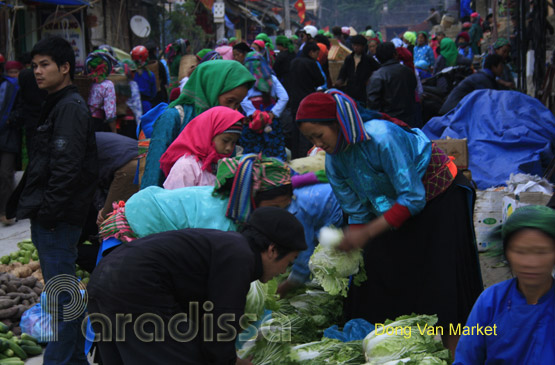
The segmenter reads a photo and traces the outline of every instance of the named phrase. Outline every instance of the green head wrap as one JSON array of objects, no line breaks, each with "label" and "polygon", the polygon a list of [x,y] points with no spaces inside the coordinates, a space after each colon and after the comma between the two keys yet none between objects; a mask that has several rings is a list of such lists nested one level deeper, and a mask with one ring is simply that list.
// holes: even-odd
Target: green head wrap
[{"label": "green head wrap", "polygon": [[295,41],[299,39],[300,38],[296,35],[291,35],[290,39]]},{"label": "green head wrap", "polygon": [[255,39],[257,40],[261,40],[265,42],[267,48],[271,49],[269,50],[274,50],[274,46],[271,40],[267,34],[265,33],[261,33],[257,35]]},{"label": "green head wrap", "polygon": [[505,251],[508,243],[507,239],[514,233],[521,229],[527,228],[539,230],[555,239],[555,210],[547,206],[531,205],[517,208],[514,212],[503,224],[496,227],[490,232],[489,239],[491,243],[490,254],[492,256],[502,254],[501,247]]},{"label": "green head wrap", "polygon": [[457,47],[455,43],[451,38],[446,37],[444,38],[443,38],[440,44],[440,53],[446,60],[446,67],[455,66],[457,58],[458,52],[458,51]]},{"label": "green head wrap", "polygon": [[280,35],[276,37],[276,45],[279,45],[287,48],[289,52],[294,52],[294,47],[290,39],[283,35]]},{"label": "green head wrap", "polygon": [[500,48],[506,45],[508,45],[510,44],[508,40],[505,38],[498,38],[498,40],[494,43],[493,47],[495,50]]},{"label": "green head wrap", "polygon": [[318,30],[317,34],[319,34],[324,35],[325,33],[326,32],[322,29]]},{"label": "green head wrap", "polygon": [[408,31],[404,33],[403,36],[410,44],[414,46],[417,38],[416,33],[411,31]]},{"label": "green head wrap", "polygon": [[512,215],[506,220],[502,227],[501,233],[504,240],[513,233],[522,228],[531,228],[539,230],[555,239],[555,210],[546,206],[530,205],[531,206],[526,206],[516,209]]},{"label": "green head wrap", "polygon": [[425,37],[427,41],[429,38],[429,36],[427,32],[425,31],[421,31],[417,33],[417,36],[421,34],[423,34]]},{"label": "green head wrap", "polygon": [[370,29],[371,30],[366,31],[365,35],[366,37],[375,38],[376,36],[375,32],[374,31]]},{"label": "green head wrap", "polygon": [[178,98],[168,106],[173,108],[177,105],[190,104],[194,105],[195,111],[195,116],[200,114],[210,108],[219,105],[218,96],[244,84],[249,89],[253,86],[255,79],[245,66],[236,61],[230,60],[219,60],[201,63],[192,73],[187,83]]},{"label": "green head wrap", "polygon": [[206,48],[201,50],[195,55],[199,58],[200,61],[207,53],[208,53],[214,50]]},{"label": "green head wrap", "polygon": [[332,38],[332,36],[331,32],[327,31],[323,34],[328,38]]}]

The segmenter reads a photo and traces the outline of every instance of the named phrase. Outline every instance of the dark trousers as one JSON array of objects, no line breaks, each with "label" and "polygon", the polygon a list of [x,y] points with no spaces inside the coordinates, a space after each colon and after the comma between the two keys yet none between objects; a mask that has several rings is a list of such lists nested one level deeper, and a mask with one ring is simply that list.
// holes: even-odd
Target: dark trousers
[{"label": "dark trousers", "polygon": [[[32,240],[38,252],[42,271],[47,289],[51,280],[56,280],[57,288],[63,288],[64,283],[60,281],[60,275],[66,275],[75,276],[75,264],[77,257],[77,245],[81,232],[80,227],[61,222],[52,230],[42,227],[35,219],[31,219],[31,230]],[[85,339],[81,331],[81,323],[84,317],[84,309],[79,318],[68,320],[64,318],[63,306],[77,299],[71,297],[69,292],[62,289],[57,296],[55,308],[47,308],[51,314],[55,314],[57,329],[54,340],[49,342],[45,350],[43,364],[48,365],[69,364],[73,365],[88,364],[84,351],[84,343]],[[48,304],[52,303],[53,299],[49,298]]]},{"label": "dark trousers", "polygon": [[15,170],[16,154],[8,152],[0,151],[0,216],[5,214],[6,205],[9,198],[13,191],[14,187],[14,176]]}]

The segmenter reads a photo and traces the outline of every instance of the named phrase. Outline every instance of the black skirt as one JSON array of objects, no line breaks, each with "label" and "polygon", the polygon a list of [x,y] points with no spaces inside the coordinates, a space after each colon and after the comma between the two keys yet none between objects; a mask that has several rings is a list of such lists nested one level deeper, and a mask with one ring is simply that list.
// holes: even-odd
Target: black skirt
[{"label": "black skirt", "polygon": [[445,192],[428,202],[422,212],[406,221],[400,229],[388,232],[367,243],[364,250],[365,267],[368,278],[360,287],[352,285],[345,302],[344,311],[347,320],[355,318],[363,318],[372,323],[382,323],[387,319],[393,319],[398,316],[412,313],[423,314],[437,314],[439,319],[438,325],[448,328],[449,324],[465,323],[474,303],[483,289],[478,256],[474,238],[472,212],[475,195],[467,180],[459,173],[455,181]]}]

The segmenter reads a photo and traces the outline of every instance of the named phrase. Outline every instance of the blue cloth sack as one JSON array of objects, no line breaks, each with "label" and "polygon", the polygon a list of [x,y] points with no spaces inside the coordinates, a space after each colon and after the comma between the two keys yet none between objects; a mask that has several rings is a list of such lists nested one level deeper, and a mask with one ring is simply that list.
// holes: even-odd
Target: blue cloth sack
[{"label": "blue cloth sack", "polygon": [[375,329],[375,326],[367,321],[359,318],[360,319],[353,319],[347,322],[341,332],[336,324],[324,330],[324,336],[331,339],[335,339],[339,340],[343,342],[347,342],[359,340],[363,340],[367,335]]}]

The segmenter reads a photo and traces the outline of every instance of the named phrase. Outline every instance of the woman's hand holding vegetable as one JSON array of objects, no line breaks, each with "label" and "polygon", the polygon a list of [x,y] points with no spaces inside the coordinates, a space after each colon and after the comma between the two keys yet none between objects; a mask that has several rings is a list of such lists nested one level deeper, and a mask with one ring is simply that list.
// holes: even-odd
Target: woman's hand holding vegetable
[{"label": "woman's hand holding vegetable", "polygon": [[350,251],[354,249],[363,248],[368,241],[376,237],[390,229],[391,227],[382,215],[380,217],[373,220],[364,226],[353,228],[347,228],[344,232],[344,236],[339,246],[339,249],[345,251]]}]

